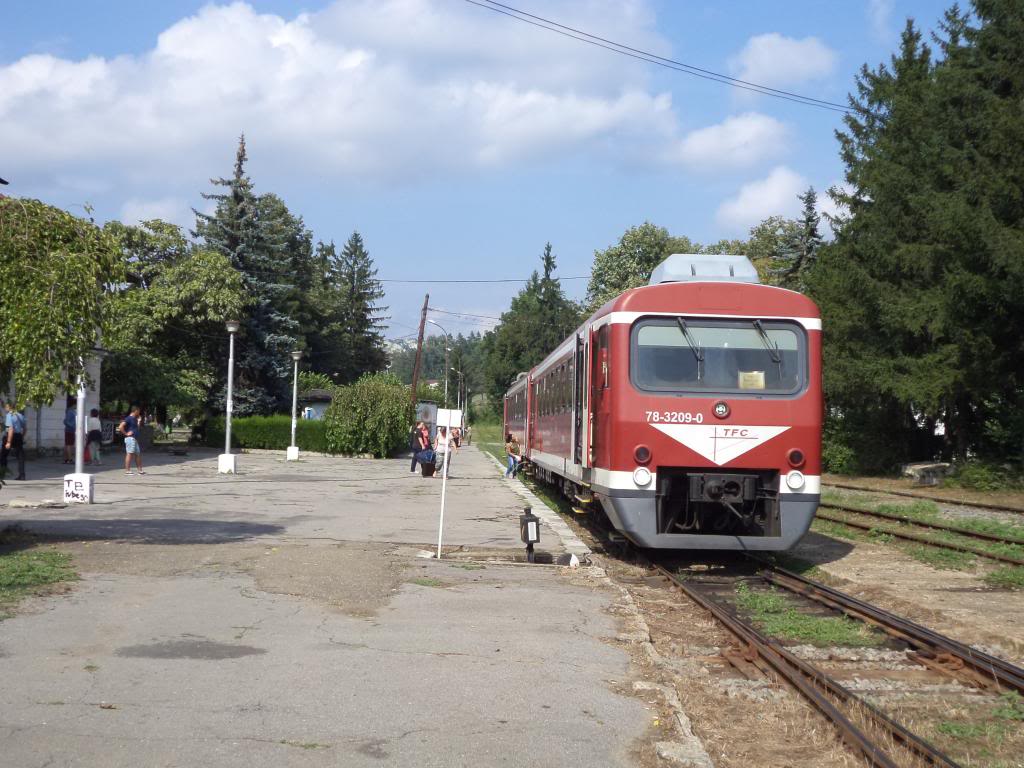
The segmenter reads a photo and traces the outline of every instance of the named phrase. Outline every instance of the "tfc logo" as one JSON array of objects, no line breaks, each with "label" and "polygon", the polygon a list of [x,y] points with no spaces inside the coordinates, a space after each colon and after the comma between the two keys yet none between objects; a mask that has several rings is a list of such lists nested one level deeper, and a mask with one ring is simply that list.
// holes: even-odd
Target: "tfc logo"
[{"label": "tfc logo", "polygon": [[650,424],[657,429],[703,457],[720,466],[787,431],[791,427],[785,426],[760,426],[738,425],[733,426],[666,424]]}]

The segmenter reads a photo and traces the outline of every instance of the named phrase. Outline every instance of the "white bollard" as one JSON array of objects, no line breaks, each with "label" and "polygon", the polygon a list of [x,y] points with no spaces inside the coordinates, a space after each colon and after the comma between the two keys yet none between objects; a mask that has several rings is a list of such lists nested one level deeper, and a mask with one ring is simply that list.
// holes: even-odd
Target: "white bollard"
[{"label": "white bollard", "polygon": [[92,504],[94,500],[94,493],[93,476],[87,473],[72,473],[64,476],[64,488],[63,497],[64,503],[69,504],[79,503]]},{"label": "white bollard", "polygon": [[237,470],[236,462],[237,454],[222,454],[218,456],[218,473],[225,474],[235,474]]},{"label": "white bollard", "polygon": [[286,461],[295,461],[299,460],[299,448],[296,446],[288,446],[286,452]]}]

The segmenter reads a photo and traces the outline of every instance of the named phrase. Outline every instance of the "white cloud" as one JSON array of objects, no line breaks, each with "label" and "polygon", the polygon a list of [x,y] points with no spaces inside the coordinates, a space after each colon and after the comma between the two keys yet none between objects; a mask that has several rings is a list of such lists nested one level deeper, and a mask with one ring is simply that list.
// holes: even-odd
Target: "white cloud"
[{"label": "white cloud", "polygon": [[784,36],[777,33],[768,33],[751,37],[741,51],[730,60],[730,67],[737,78],[773,87],[786,87],[826,78],[834,71],[837,61],[837,54],[815,36],[797,39]]},{"label": "white cloud", "polygon": [[[255,12],[248,4],[210,5],[161,32],[154,48],[143,54],[70,60],[49,55],[30,55],[0,67],[0,141],[9,175],[34,178],[37,185],[63,190],[60,178],[101,179],[108,188],[125,189],[125,215],[177,206],[166,195],[194,194],[212,173],[228,171],[236,136],[246,131],[254,166],[281,168],[322,178],[414,178],[440,169],[462,171],[543,160],[566,151],[629,153],[653,140],[664,146],[679,133],[670,96],[649,91],[646,67],[585,46],[567,47],[565,40],[469,5],[437,0],[339,0],[320,13],[287,18]],[[615,33],[642,46],[667,53],[667,44],[656,34],[646,0],[582,0],[551,11],[571,24],[576,14],[598,33]]]},{"label": "white cloud", "polygon": [[149,199],[131,198],[125,201],[120,210],[119,220],[127,224],[135,224],[139,222],[154,219],[160,219],[187,228],[195,224],[195,216],[188,201],[177,197],[169,196],[156,199]]},{"label": "white cloud", "polygon": [[749,112],[730,117],[720,123],[692,131],[682,138],[669,156],[687,167],[702,169],[745,168],[775,157],[785,151],[789,132],[785,124],[769,116],[754,112]]},{"label": "white cloud", "polygon": [[878,40],[885,41],[890,39],[892,31],[891,24],[891,19],[893,8],[893,0],[869,0],[866,9],[867,17],[872,29],[873,33]]},{"label": "white cloud", "polygon": [[750,228],[770,216],[777,215],[795,217],[802,207],[796,196],[806,191],[809,183],[807,179],[785,166],[778,166],[771,171],[767,177],[742,185],[737,194],[721,203],[716,213],[716,222],[730,236],[746,235]]}]

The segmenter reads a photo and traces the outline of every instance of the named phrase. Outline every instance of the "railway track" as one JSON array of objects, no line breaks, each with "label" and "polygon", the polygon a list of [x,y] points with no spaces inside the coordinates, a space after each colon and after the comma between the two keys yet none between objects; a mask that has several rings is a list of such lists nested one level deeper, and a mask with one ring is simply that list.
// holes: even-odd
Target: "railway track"
[{"label": "railway track", "polygon": [[[790,651],[778,641],[765,635],[752,623],[740,617],[734,608],[697,583],[688,582],[663,565],[653,563],[652,568],[674,588],[707,611],[734,636],[741,646],[738,665],[750,664],[763,671],[771,671],[795,689],[837,728],[843,741],[873,766],[892,768],[902,764],[900,757],[908,755],[926,765],[957,767],[955,760],[843,685],[826,672]],[[766,568],[760,574],[766,584],[782,589],[876,628],[912,650],[908,657],[926,669],[959,682],[991,693],[1024,692],[1024,671],[1020,668],[808,578],[759,561]],[[736,654],[725,654],[726,659],[735,664]],[[890,749],[889,744],[899,744],[899,750]],[[869,729],[859,722],[870,723]]]},{"label": "railway track", "polygon": [[[999,544],[1012,544],[1024,546],[1024,538],[979,531],[960,526],[881,511],[828,503],[820,503],[816,517],[867,531],[878,531],[906,540],[926,544],[930,546],[963,552],[1018,566],[1024,566],[1024,558],[1004,553],[995,552],[971,544],[940,540],[894,526],[888,526],[881,528],[876,524],[850,518],[849,515],[858,515],[941,532],[951,533],[964,537]],[[838,515],[822,510],[833,510],[844,514]]]},{"label": "railway track", "polygon": [[849,490],[884,495],[892,495],[929,501],[941,504],[947,504],[1007,513],[1024,515],[1024,508],[1012,506],[994,504],[985,502],[968,502],[963,500],[911,491],[882,489],[847,483],[826,483],[825,489],[836,489]]}]

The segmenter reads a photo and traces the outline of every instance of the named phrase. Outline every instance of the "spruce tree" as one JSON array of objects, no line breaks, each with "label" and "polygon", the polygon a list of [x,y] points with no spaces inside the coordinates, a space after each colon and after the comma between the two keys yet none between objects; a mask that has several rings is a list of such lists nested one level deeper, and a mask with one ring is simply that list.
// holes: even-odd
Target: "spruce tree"
[{"label": "spruce tree", "polygon": [[802,292],[806,289],[806,276],[817,260],[822,243],[822,238],[819,231],[820,216],[816,209],[817,197],[813,187],[809,187],[806,192],[798,196],[803,205],[801,216],[794,227],[781,242],[780,247],[772,262],[770,271],[776,285]]},{"label": "spruce tree", "polygon": [[211,183],[225,191],[202,194],[204,199],[216,201],[213,215],[195,211],[197,221],[193,236],[201,240],[207,249],[224,254],[242,275],[250,303],[236,345],[237,368],[236,411],[239,415],[274,412],[288,402],[290,366],[288,352],[298,344],[300,326],[289,314],[289,299],[293,291],[291,244],[299,237],[296,232],[302,230],[301,220],[294,219],[277,196],[257,196],[245,169],[247,155],[244,135],[240,138],[232,177],[211,179]]}]

